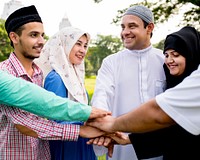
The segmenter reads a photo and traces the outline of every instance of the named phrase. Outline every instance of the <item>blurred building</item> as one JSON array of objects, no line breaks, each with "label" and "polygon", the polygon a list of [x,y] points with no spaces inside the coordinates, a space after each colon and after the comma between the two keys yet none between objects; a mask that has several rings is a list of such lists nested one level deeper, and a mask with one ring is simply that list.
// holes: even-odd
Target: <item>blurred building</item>
[{"label": "blurred building", "polygon": [[6,20],[9,15],[16,10],[24,6],[20,1],[14,0],[13,0],[9,1],[9,2],[4,4],[4,7],[3,12],[1,16],[1,20],[2,19]]},{"label": "blurred building", "polygon": [[71,24],[67,16],[67,14],[65,14],[61,21],[59,25],[59,30],[60,30],[65,27],[71,26]]}]

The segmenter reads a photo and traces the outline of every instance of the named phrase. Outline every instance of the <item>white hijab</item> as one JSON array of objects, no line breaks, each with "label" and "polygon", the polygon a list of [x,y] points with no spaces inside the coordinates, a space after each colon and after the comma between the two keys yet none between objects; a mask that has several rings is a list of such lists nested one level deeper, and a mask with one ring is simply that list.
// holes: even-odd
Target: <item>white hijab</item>
[{"label": "white hijab", "polygon": [[53,70],[54,70],[60,75],[63,82],[68,91],[68,98],[82,103],[87,104],[88,100],[86,92],[84,85],[85,69],[84,65],[84,61],[82,61],[80,65],[73,65],[69,60],[69,55],[71,50],[77,41],[81,36],[85,34],[87,35],[88,42],[89,44],[90,39],[90,35],[87,33],[79,29],[72,27],[67,27],[65,28],[64,28],[58,32],[47,41],[41,53],[41,54],[40,58],[36,59],[35,63],[42,69],[44,75],[44,79],[45,79],[49,72]]}]

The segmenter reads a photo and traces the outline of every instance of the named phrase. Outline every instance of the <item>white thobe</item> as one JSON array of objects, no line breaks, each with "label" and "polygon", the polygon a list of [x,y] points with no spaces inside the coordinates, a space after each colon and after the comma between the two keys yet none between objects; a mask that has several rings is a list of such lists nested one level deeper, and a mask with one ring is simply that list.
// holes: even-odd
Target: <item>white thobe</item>
[{"label": "white thobe", "polygon": [[[115,54],[110,55],[103,60],[101,67],[98,72],[96,80],[96,84],[93,96],[91,102],[92,106],[93,106],[111,111],[113,116],[118,116],[128,112],[137,107],[144,102],[154,97],[165,90],[166,83],[165,78],[165,74],[163,68],[164,60],[164,56],[161,50],[149,46],[148,48],[141,50],[130,50],[126,49]],[[132,145],[121,146],[115,144],[113,156],[112,160],[137,160],[136,155]],[[95,154],[99,155],[102,150],[98,147],[94,146]]]}]

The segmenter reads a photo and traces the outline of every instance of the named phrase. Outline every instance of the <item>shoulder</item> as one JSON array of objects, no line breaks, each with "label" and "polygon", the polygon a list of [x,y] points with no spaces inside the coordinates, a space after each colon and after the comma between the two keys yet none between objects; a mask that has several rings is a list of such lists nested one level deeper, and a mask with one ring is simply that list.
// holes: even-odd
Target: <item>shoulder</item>
[{"label": "shoulder", "polygon": [[56,82],[61,82],[62,80],[59,74],[54,70],[50,71],[52,72],[49,72],[45,79],[45,82],[49,81],[48,82],[50,81],[53,82],[51,81]]},{"label": "shoulder", "polygon": [[105,58],[104,59],[103,61],[113,61],[121,59],[119,58],[125,55],[123,54],[127,53],[127,51],[125,48],[124,50],[122,50],[116,53],[109,55]]},{"label": "shoulder", "polygon": [[152,47],[152,51],[153,51],[157,54],[163,54],[163,50],[162,50],[158,48]]},{"label": "shoulder", "polygon": [[162,50],[154,47],[152,47],[151,52],[155,54],[153,55],[157,55],[155,56],[158,57],[162,59],[164,59],[164,55]]}]

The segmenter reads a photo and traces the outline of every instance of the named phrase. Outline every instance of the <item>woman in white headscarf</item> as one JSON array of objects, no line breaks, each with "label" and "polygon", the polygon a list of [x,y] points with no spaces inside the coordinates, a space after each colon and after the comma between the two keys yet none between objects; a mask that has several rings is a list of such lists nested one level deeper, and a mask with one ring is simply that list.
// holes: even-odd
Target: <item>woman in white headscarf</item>
[{"label": "woman in white headscarf", "polygon": [[[44,74],[44,88],[50,91],[52,91],[56,94],[63,97],[67,97],[71,100],[77,101],[86,104],[88,103],[88,99],[84,84],[85,69],[84,64],[84,58],[86,54],[88,48],[88,44],[90,40],[90,35],[82,30],[72,27],[66,27],[61,30],[49,39],[45,45],[41,54],[40,58],[36,62],[42,70]],[[61,160],[67,159],[74,160],[95,160],[96,158],[91,145],[87,145],[86,142],[89,140],[84,138],[79,137],[79,139],[77,142],[63,141],[50,141],[50,147],[52,159]],[[84,122],[70,122],[56,121],[59,123],[73,123],[82,125]]]}]

